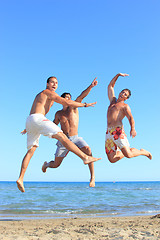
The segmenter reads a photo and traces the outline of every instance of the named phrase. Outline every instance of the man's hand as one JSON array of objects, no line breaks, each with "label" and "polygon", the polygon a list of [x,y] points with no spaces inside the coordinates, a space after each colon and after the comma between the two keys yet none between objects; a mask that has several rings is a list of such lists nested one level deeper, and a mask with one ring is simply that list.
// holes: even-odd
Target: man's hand
[{"label": "man's hand", "polygon": [[23,135],[27,133],[26,129],[25,129],[20,133]]},{"label": "man's hand", "polygon": [[85,103],[84,107],[94,107],[94,105],[98,102],[95,102],[91,103]]},{"label": "man's hand", "polygon": [[130,135],[133,139],[137,134],[135,130],[135,129],[134,129],[130,131]]},{"label": "man's hand", "polygon": [[126,77],[124,76],[129,76],[129,74],[123,73],[119,73],[119,76]]},{"label": "man's hand", "polygon": [[120,73],[116,74],[116,75],[110,82],[108,86],[108,97],[110,101],[110,104],[115,96],[114,89],[114,87],[116,82],[119,77],[119,76],[126,77],[124,76],[129,76],[129,74],[123,73]]},{"label": "man's hand", "polygon": [[91,84],[91,87],[93,87],[97,85],[98,83],[98,81],[96,79],[98,78],[96,77]]},{"label": "man's hand", "polygon": [[88,88],[87,88],[79,95],[75,101],[78,102],[82,102],[82,101],[90,92],[92,88],[98,84],[98,81],[96,79],[98,78],[95,78],[91,84],[90,84]]}]

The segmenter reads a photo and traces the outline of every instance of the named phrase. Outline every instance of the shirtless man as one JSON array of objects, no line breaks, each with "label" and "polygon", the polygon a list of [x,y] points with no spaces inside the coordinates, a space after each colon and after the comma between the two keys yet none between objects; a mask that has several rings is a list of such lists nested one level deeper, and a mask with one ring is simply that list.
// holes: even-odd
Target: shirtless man
[{"label": "shirtless man", "polygon": [[41,92],[36,96],[31,109],[30,114],[27,119],[26,122],[27,142],[27,146],[28,150],[26,154],[23,159],[19,178],[17,181],[17,186],[21,192],[25,192],[23,184],[23,179],[29,163],[36,149],[39,145],[39,139],[41,134],[45,136],[59,140],[68,150],[73,152],[83,160],[84,164],[88,164],[95,161],[99,160],[101,158],[95,158],[87,155],[78,148],[75,144],[71,142],[58,126],[53,122],[48,120],[45,116],[49,111],[53,104],[55,102],[59,103],[65,106],[80,107],[85,107],[94,106],[97,102],[86,104],[88,103],[82,103],[62,98],[55,92],[58,86],[58,82],[56,77],[51,77],[47,79],[47,84],[46,89]]},{"label": "shirtless man", "polygon": [[127,117],[131,128],[130,132],[130,136],[135,137],[136,135],[135,127],[135,123],[133,117],[131,113],[130,107],[126,104],[123,102],[126,100],[130,97],[131,93],[129,89],[125,89],[121,91],[118,97],[118,99],[116,99],[114,92],[114,87],[117,80],[119,76],[125,77],[126,76],[130,76],[127,74],[119,73],[112,79],[108,86],[108,97],[110,101],[110,104],[108,108],[107,117],[107,129],[105,143],[105,150],[109,160],[112,164],[118,161],[124,157],[130,158],[135,157],[140,155],[144,155],[150,159],[152,159],[152,157],[151,153],[143,149],[138,150],[134,148],[130,148],[129,143],[126,136],[123,128],[122,121],[125,116]]},{"label": "shirtless man", "polygon": [[[76,107],[72,107],[64,105],[63,104],[63,109],[59,111],[56,112],[54,121],[53,122],[58,125],[60,122],[61,128],[62,130],[69,139],[86,154],[92,157],[92,153],[90,148],[86,142],[80,137],[78,137],[78,133],[79,115],[78,108]],[[45,162],[44,163],[42,167],[42,171],[45,173],[47,168],[56,168],[60,166],[63,160],[67,155],[69,151],[58,141],[56,145],[57,145],[57,149],[55,155],[55,161]],[[83,91],[76,99],[75,101],[81,103],[83,99],[87,96],[93,87],[97,85],[98,81],[97,83],[96,77],[88,88]],[[93,162],[88,164],[91,176],[89,186],[91,187],[95,187],[95,183],[94,166]],[[71,94],[69,93],[64,93],[60,96],[62,97],[69,100],[71,99]]]}]

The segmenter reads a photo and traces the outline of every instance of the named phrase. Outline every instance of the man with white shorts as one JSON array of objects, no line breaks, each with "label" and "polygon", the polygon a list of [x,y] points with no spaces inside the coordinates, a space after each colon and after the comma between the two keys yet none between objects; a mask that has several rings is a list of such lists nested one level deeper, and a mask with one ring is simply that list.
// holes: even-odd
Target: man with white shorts
[{"label": "man with white shorts", "polygon": [[26,125],[26,131],[23,131],[23,133],[27,132],[27,146],[28,150],[26,154],[23,159],[21,168],[20,175],[17,181],[17,187],[21,192],[25,192],[23,183],[23,179],[29,163],[36,149],[39,145],[39,139],[41,134],[45,136],[59,140],[68,150],[73,152],[83,160],[84,164],[88,164],[95,161],[99,160],[101,158],[94,158],[83,153],[76,145],[71,142],[57,125],[51,121],[44,116],[48,113],[54,102],[56,102],[66,106],[79,107],[87,107],[95,105],[95,102],[90,104],[76,102],[71,100],[65,99],[61,97],[55,92],[58,86],[58,82],[56,77],[51,77],[47,79],[47,84],[46,89],[39,93],[37,95],[34,100],[30,113],[29,117],[27,118]]}]

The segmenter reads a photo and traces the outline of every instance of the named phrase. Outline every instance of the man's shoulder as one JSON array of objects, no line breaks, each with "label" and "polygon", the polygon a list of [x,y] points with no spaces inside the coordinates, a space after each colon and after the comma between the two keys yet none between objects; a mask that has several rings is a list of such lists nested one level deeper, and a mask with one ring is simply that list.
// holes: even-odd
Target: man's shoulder
[{"label": "man's shoulder", "polygon": [[123,105],[123,110],[128,112],[130,109],[129,105],[125,103]]},{"label": "man's shoulder", "polygon": [[47,98],[52,100],[56,99],[56,98],[58,94],[55,92],[48,89],[46,89],[42,91],[41,94],[46,96]]},{"label": "man's shoulder", "polygon": [[44,90],[40,91],[42,92],[37,93],[36,97],[37,96],[42,94]]},{"label": "man's shoulder", "polygon": [[50,92],[50,90],[46,89],[42,90],[38,95],[43,95],[44,97],[44,95],[48,96]]},{"label": "man's shoulder", "polygon": [[130,106],[124,102],[123,106],[124,104],[124,108],[125,106],[126,108]]},{"label": "man's shoulder", "polygon": [[46,93],[51,90],[48,89],[45,89],[40,92],[42,93]]},{"label": "man's shoulder", "polygon": [[49,94],[57,94],[55,92],[50,90],[51,89],[45,89],[40,93]]}]

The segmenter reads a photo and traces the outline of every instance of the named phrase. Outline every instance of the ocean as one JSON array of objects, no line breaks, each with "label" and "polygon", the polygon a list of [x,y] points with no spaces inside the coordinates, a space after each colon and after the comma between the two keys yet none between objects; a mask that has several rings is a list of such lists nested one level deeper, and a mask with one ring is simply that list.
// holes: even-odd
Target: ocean
[{"label": "ocean", "polygon": [[26,192],[22,193],[19,191],[15,182],[0,182],[0,219],[24,219],[33,218],[31,219],[43,218],[84,217],[99,217],[122,216],[151,215],[155,215],[160,213],[160,182],[96,182],[96,188],[89,188],[89,182],[24,182]]}]

